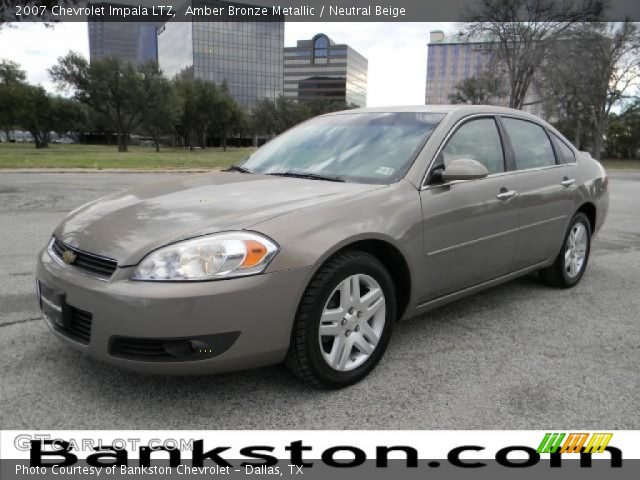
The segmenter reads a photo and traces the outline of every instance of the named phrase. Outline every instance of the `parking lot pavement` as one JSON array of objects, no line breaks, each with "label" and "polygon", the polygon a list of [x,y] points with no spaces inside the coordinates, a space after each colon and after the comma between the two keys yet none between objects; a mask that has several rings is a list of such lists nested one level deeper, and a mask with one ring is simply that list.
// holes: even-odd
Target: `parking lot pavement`
[{"label": "parking lot pavement", "polygon": [[84,429],[455,429],[540,429],[545,428],[640,429],[640,294],[640,172],[611,174],[611,205],[607,223],[594,244],[588,270],[580,285],[570,290],[556,290],[543,285],[531,275],[399,324],[383,361],[369,377],[355,386],[339,391],[319,391],[300,384],[280,366],[222,376],[178,378],[143,376],[95,362],[57,341],[40,318],[34,294],[34,265],[37,251],[45,245],[55,225],[68,211],[84,202],[131,185],[169,176],[156,174],[0,174],[0,369],[0,429]]}]

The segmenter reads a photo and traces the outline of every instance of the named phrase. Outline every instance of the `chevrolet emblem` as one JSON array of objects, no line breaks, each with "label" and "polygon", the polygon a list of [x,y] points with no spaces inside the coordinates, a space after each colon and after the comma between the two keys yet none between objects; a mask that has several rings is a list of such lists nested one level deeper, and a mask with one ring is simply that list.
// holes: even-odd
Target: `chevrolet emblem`
[{"label": "chevrolet emblem", "polygon": [[76,259],[76,254],[69,250],[63,251],[62,258],[65,263],[70,265],[73,264]]}]

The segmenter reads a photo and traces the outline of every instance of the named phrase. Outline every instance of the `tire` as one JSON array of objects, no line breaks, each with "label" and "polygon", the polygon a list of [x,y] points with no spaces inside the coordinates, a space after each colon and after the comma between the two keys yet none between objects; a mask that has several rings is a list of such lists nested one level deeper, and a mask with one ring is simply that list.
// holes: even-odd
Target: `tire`
[{"label": "tire", "polygon": [[[396,318],[396,296],[392,278],[385,266],[374,255],[358,250],[352,250],[337,255],[326,262],[313,277],[300,302],[292,331],[291,341],[285,364],[292,373],[305,382],[320,388],[341,388],[355,383],[362,379],[377,365],[387,348]],[[355,284],[359,287],[361,303],[354,301]],[[330,335],[321,335],[321,324],[324,332]],[[383,297],[375,299],[381,293]]]},{"label": "tire", "polygon": [[[577,213],[572,219],[564,238],[562,249],[551,266],[540,271],[540,276],[547,284],[560,288],[570,288],[578,284],[582,277],[586,269],[590,253],[591,239],[591,231],[590,222],[584,213]],[[566,260],[570,257],[575,259],[580,257],[581,253],[584,255],[582,261],[569,265],[572,259]],[[576,241],[574,236],[582,234],[577,232],[583,232],[584,237],[581,237]]]}]

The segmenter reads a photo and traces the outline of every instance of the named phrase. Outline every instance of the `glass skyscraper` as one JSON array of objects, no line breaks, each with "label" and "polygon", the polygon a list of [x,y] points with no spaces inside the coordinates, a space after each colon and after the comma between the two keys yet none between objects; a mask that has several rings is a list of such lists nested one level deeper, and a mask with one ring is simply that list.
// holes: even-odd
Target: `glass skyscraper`
[{"label": "glass skyscraper", "polygon": [[346,44],[337,44],[324,34],[319,34],[308,40],[298,40],[296,47],[285,47],[284,52],[284,93],[286,97],[302,102],[317,98],[336,101],[340,101],[362,107],[366,106],[368,60]]},{"label": "glass skyscraper", "polygon": [[[104,21],[102,17],[88,16],[88,28],[90,60],[94,60],[110,56],[115,56],[133,63],[140,64],[152,61],[157,61],[157,40],[156,29],[159,24],[152,22],[124,22]],[[122,6],[116,3],[96,3],[97,6],[104,5]]]},{"label": "glass skyscraper", "polygon": [[[187,69],[192,69],[194,77],[221,84],[225,80],[232,95],[240,104],[252,109],[258,100],[267,98],[273,100],[283,93],[283,80],[284,18],[280,16],[262,17],[265,21],[202,21],[196,16],[192,16],[191,21],[170,21],[158,30],[158,59],[160,67],[166,76],[171,78]],[[180,7],[186,10],[188,5],[195,7],[205,6],[218,7],[230,3],[220,0],[191,0]]]}]

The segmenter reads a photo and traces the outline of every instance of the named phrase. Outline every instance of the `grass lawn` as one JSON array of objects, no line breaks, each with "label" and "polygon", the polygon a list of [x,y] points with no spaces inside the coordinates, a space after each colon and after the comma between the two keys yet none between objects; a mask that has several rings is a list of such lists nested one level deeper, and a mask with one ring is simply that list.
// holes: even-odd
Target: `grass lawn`
[{"label": "grass lawn", "polygon": [[[156,153],[154,148],[149,146],[130,146],[128,153],[118,153],[115,145],[72,145],[52,144],[48,148],[37,150],[32,143],[0,143],[0,169],[27,168],[49,168],[144,169],[178,169],[182,168],[203,169],[214,169],[225,168],[239,161],[252,152],[253,148],[230,148],[225,152],[220,148],[190,151],[182,148],[162,148],[160,153]],[[640,170],[640,160],[603,160],[604,167],[611,170]]]},{"label": "grass lawn", "polygon": [[208,169],[224,168],[242,159],[251,152],[253,148],[228,148],[226,152],[219,148],[213,148],[191,151],[181,148],[163,148],[157,154],[154,147],[144,146],[129,146],[129,152],[119,153],[116,145],[76,145],[52,144],[46,149],[36,149],[32,143],[0,143],[0,169],[15,168],[88,168],[107,169],[111,168],[124,169],[174,169],[185,168]]},{"label": "grass lawn", "polygon": [[640,170],[640,159],[622,159],[620,160],[603,160],[602,163],[607,170]]}]

